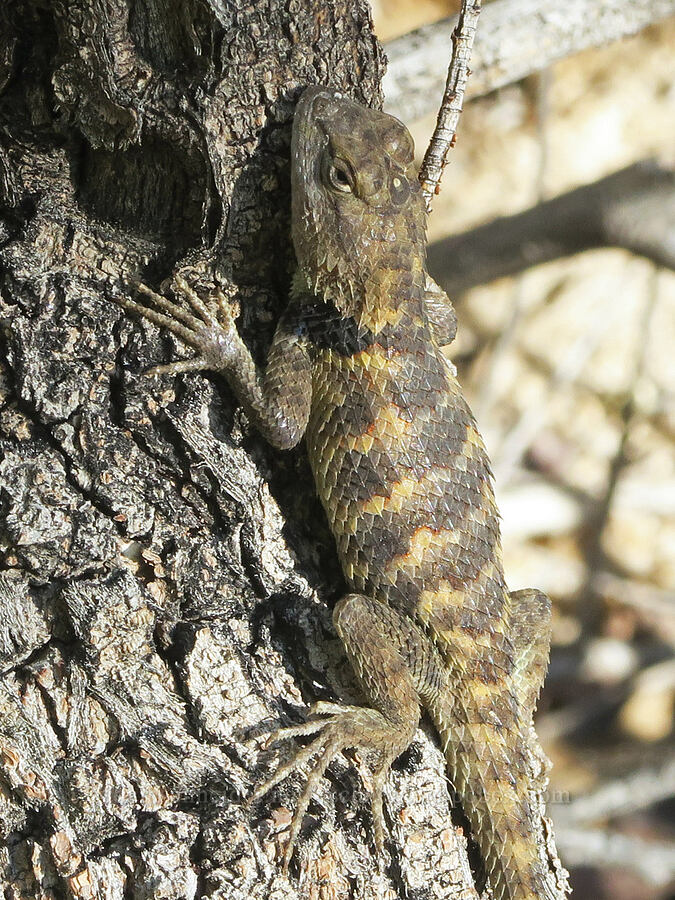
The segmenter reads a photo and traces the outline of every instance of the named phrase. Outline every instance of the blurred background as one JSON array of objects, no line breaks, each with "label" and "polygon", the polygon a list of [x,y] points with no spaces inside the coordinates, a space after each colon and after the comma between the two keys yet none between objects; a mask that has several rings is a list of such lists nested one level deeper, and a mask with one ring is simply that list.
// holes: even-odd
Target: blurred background
[{"label": "blurred background", "polygon": [[[429,223],[431,272],[452,295],[460,321],[457,339],[447,352],[457,366],[493,461],[503,526],[507,578],[512,589],[536,585],[555,601],[551,667],[538,713],[537,730],[553,763],[549,802],[562,858],[570,871],[576,900],[662,900],[675,897],[675,762],[673,724],[675,694],[675,342],[675,17],[630,36],[576,53],[526,78],[471,100],[471,81],[458,135]],[[374,7],[376,33],[385,44],[418,27],[453,15],[459,4],[434,0],[378,0]],[[410,126],[421,156],[432,133],[436,112],[422,118],[403,95],[392,110]],[[429,62],[445,77],[450,41],[445,54]],[[407,47],[390,43],[389,54],[400,65]],[[506,275],[515,256],[521,273]],[[550,256],[561,256],[542,265],[529,264]],[[461,260],[474,261],[468,276]],[[559,204],[539,205],[566,194]]]}]

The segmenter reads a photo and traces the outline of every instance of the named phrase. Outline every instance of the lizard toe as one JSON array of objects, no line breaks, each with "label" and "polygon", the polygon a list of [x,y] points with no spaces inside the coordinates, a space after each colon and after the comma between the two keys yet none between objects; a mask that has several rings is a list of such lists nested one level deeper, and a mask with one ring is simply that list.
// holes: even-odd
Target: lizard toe
[{"label": "lizard toe", "polygon": [[290,863],[306,811],[328,766],[338,754],[348,748],[358,748],[368,752],[377,752],[380,758],[375,774],[372,798],[375,846],[379,855],[383,855],[385,829],[383,811],[383,788],[392,762],[402,751],[400,732],[379,711],[365,707],[337,707],[333,703],[315,707],[315,712],[331,713],[323,720],[312,720],[301,725],[278,729],[269,736],[268,742],[320,732],[312,742],[298,751],[290,760],[282,765],[254,791],[248,802],[249,806],[261,798],[274,786],[315,757],[316,759],[309,770],[304,787],[296,803],[289,829],[284,859],[285,870]]}]

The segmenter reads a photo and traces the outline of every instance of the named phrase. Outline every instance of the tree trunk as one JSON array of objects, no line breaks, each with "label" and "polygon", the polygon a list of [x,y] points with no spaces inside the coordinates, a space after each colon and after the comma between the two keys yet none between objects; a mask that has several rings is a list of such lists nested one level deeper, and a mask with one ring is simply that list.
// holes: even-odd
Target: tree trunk
[{"label": "tree trunk", "polygon": [[332,765],[305,822],[289,880],[279,863],[298,782],[283,783],[251,812],[243,804],[253,785],[289,747],[259,755],[263,727],[299,721],[306,703],[318,699],[357,700],[353,678],[330,626],[330,608],[343,589],[332,541],[313,493],[304,452],[275,453],[250,429],[221,378],[199,375],[148,380],[142,370],[182,351],[154,326],[129,320],[112,301],[140,279],[156,287],[178,267],[207,290],[216,282],[241,305],[240,328],[249,345],[262,357],[287,289],[293,260],[289,237],[289,138],[294,101],[306,83],[330,83],[360,100],[380,105],[383,63],[364,0],[261,0],[249,6],[221,0],[15,0],[0,9],[0,453],[0,824],[0,881],[6,898],[112,898],[475,897],[463,839],[453,826],[441,752],[425,731],[399,764],[387,791],[392,863],[380,872],[373,852],[367,793],[348,759]]}]

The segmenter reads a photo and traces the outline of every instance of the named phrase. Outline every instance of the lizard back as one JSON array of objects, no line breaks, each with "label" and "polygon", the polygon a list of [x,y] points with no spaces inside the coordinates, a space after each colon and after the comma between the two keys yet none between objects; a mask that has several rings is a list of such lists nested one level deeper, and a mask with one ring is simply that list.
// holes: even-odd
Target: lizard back
[{"label": "lizard back", "polygon": [[[451,776],[471,819],[490,835],[486,863],[496,881],[512,887],[519,879],[532,885],[532,894],[514,893],[513,897],[535,896],[538,863],[531,845],[531,815],[525,790],[527,770],[524,732],[526,728],[511,681],[515,653],[509,634],[510,605],[502,570],[498,518],[494,503],[488,457],[469,409],[426,320],[422,297],[399,304],[378,333],[331,315],[325,305],[312,331],[317,350],[313,375],[313,394],[306,439],[315,482],[334,536],[345,576],[352,590],[381,601],[422,624],[440,650],[448,672],[448,690],[430,710],[445,745]],[[494,847],[503,842],[499,864],[494,859]],[[505,860],[512,871],[508,872],[494,871]]]},{"label": "lizard back", "polygon": [[[481,849],[487,873],[501,900],[533,900],[550,896],[536,845],[534,815],[529,803],[527,745],[532,710],[523,701],[515,675],[511,600],[503,577],[499,525],[486,450],[453,372],[438,345],[427,301],[425,215],[413,160],[412,141],[405,127],[391,118],[320,90],[308,91],[299,105],[294,128],[294,242],[307,296],[306,325],[314,350],[311,406],[305,438],[317,488],[335,538],[344,574],[351,588],[394,609],[419,624],[444,659],[445,687],[428,707],[442,739],[451,776]],[[362,662],[357,654],[352,660],[358,672]]]},{"label": "lizard back", "polygon": [[483,443],[455,378],[434,339],[421,298],[401,304],[378,333],[340,320],[315,338],[318,351],[314,367],[312,404],[306,439],[318,491],[328,516],[349,586],[388,603],[412,617],[439,625],[437,610],[441,602],[444,609],[443,632],[451,629],[473,641],[491,636],[489,644],[494,660],[496,626],[505,616],[506,593],[502,570],[498,519],[494,503],[489,462]]}]

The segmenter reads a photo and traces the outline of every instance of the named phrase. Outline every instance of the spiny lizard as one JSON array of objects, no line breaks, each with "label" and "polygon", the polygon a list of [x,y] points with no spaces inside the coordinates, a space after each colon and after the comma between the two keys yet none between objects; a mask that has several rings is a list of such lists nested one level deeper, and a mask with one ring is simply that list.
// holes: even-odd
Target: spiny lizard
[{"label": "spiny lizard", "polygon": [[384,845],[382,792],[391,764],[411,744],[423,708],[428,711],[441,737],[451,779],[482,855],[489,883],[497,900],[557,899],[542,851],[542,824],[532,806],[532,715],[548,662],[550,603],[538,590],[508,592],[503,575],[499,525],[487,453],[452,369],[439,348],[453,339],[457,323],[449,299],[426,273],[426,215],[414,161],[412,136],[398,120],[315,86],[304,91],[295,114],[292,143],[293,239],[299,268],[290,302],[277,328],[263,375],[236,331],[225,297],[206,303],[179,277],[174,284],[190,308],[141,286],[154,309],[126,299],[124,305],[170,330],[199,353],[198,358],[157,367],[153,372],[222,371],[255,425],[274,446],[290,449],[304,436],[317,490],[328,517],[350,593],[335,606],[333,622],[371,707],[319,706],[324,717],[278,733],[287,736],[317,733],[315,740],[257,790],[256,799],[300,765],[318,755],[291,822],[287,862],[311,795],[334,755],[351,746],[378,752],[372,799],[376,848]]}]

